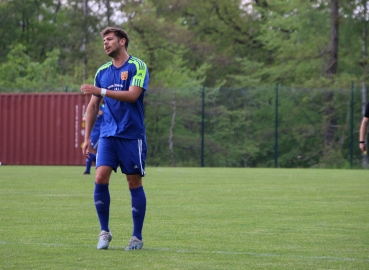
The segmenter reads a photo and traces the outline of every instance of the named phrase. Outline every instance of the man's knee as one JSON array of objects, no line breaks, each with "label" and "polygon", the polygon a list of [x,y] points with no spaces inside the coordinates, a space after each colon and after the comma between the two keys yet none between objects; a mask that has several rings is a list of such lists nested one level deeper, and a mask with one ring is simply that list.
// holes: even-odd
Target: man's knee
[{"label": "man's knee", "polygon": [[142,186],[142,176],[138,174],[134,174],[136,175],[126,175],[129,189],[132,189]]},{"label": "man's knee", "polygon": [[106,166],[101,166],[97,168],[96,173],[95,182],[98,184],[108,184],[109,182],[110,176],[112,169],[110,167]]}]

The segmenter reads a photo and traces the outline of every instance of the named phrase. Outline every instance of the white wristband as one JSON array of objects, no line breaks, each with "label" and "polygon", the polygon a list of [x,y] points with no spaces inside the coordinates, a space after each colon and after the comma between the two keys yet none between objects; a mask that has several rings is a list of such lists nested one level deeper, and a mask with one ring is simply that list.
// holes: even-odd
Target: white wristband
[{"label": "white wristband", "polygon": [[103,88],[101,88],[101,94],[100,95],[104,97],[105,95],[106,97],[106,92],[107,90]]}]

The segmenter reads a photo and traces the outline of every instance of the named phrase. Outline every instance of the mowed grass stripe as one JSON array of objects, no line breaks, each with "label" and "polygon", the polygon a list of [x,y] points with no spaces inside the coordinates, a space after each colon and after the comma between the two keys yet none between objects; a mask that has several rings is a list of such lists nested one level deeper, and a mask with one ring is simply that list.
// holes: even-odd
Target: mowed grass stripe
[{"label": "mowed grass stripe", "polygon": [[119,173],[113,173],[110,186],[111,196],[111,218],[110,227],[114,237],[109,251],[95,251],[99,227],[93,203],[94,176],[82,175],[83,167],[53,166],[0,166],[0,194],[2,202],[0,240],[0,261],[0,269],[22,268],[27,269],[96,269],[108,267],[115,269],[135,268],[152,269],[226,269],[264,268],[283,269],[291,268],[304,269],[326,268],[359,269],[368,268],[369,234],[368,173],[364,170],[272,169],[210,168],[148,168],[144,183],[148,204],[144,229],[145,250],[136,252],[125,252],[121,249],[128,243],[132,229],[129,194],[124,176]]},{"label": "mowed grass stripe", "polygon": [[[194,250],[171,250],[167,248],[163,248],[159,249],[155,248],[145,248],[145,250],[159,251],[163,252],[182,253],[192,253],[215,254],[238,255],[247,255],[261,257],[269,257],[282,256],[277,254],[260,254],[249,252],[242,252],[220,251],[216,251]],[[349,258],[323,257],[316,257],[294,256],[287,256],[293,258],[314,259],[324,260],[345,261],[362,261],[369,262],[369,259],[359,260],[361,259]],[[41,243],[27,243],[27,245],[37,245],[41,246],[60,247],[66,247],[70,246],[77,247],[83,247],[94,248],[94,246],[88,245],[77,245],[63,244]],[[118,246],[110,245],[108,250],[124,250],[127,246]],[[24,243],[13,243],[15,242],[10,243],[0,242],[0,245],[24,245]]]}]

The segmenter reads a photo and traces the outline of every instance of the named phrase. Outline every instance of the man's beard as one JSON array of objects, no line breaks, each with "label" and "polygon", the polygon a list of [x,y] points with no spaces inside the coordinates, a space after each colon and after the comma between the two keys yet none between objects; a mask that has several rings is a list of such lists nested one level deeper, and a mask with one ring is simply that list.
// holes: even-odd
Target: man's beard
[{"label": "man's beard", "polygon": [[114,50],[109,53],[108,54],[109,57],[114,58],[119,55],[120,51],[120,49],[118,48]]}]

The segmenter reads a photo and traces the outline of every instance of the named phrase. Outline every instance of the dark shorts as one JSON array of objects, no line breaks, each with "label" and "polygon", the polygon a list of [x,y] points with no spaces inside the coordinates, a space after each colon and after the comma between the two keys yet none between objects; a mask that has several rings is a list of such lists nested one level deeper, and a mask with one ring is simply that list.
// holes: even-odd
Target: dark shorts
[{"label": "dark shorts", "polygon": [[102,137],[99,141],[99,146],[97,152],[96,164],[96,168],[100,166],[108,166],[112,168],[116,173],[118,166],[121,168],[122,173],[130,175],[131,174],[141,174],[143,177],[145,174],[145,166],[147,149],[145,140],[137,139],[126,139],[114,137]]}]

